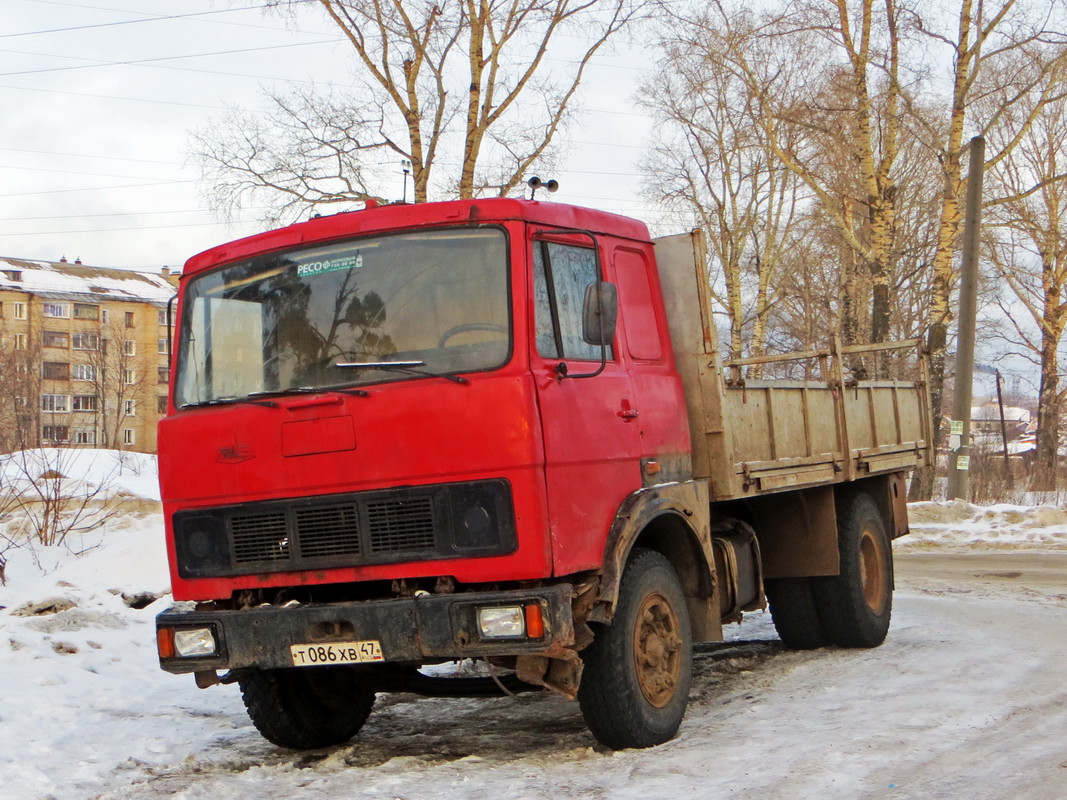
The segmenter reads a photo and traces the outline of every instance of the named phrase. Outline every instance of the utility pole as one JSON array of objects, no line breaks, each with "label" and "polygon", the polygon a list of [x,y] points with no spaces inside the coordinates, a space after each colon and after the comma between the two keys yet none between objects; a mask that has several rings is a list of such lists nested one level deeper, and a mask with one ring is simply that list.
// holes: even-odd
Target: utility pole
[{"label": "utility pole", "polygon": [[948,475],[948,499],[969,499],[970,426],[975,340],[978,273],[978,251],[981,221],[982,186],[984,170],[985,142],[981,136],[970,139],[969,163],[962,251],[957,346],[954,387],[955,393],[950,445],[950,457]]}]

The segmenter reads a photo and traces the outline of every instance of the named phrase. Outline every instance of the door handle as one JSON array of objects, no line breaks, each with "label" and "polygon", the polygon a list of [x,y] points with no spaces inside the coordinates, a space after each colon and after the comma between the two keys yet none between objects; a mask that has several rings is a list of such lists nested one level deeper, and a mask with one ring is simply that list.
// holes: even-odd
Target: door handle
[{"label": "door handle", "polygon": [[631,421],[638,418],[640,412],[636,409],[624,409],[617,412],[618,416],[626,421]]}]

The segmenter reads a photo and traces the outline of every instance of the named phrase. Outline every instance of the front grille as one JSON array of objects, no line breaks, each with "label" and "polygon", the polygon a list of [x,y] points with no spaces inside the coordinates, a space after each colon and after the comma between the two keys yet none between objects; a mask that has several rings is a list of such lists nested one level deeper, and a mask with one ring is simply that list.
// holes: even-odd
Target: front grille
[{"label": "front grille", "polygon": [[376,502],[367,504],[367,515],[370,532],[371,551],[379,553],[386,552],[414,551],[434,548],[434,518],[432,498],[424,497],[405,503]]},{"label": "front grille", "polygon": [[286,516],[283,511],[264,514],[233,515],[230,520],[233,544],[233,556],[236,563],[273,562],[290,560],[291,551]]},{"label": "front grille", "polygon": [[177,512],[172,523],[181,577],[205,577],[450,558],[501,555],[515,551],[517,543],[509,484],[501,479],[299,499]]},{"label": "front grille", "polygon": [[358,506],[352,505],[321,508],[314,507],[297,509],[294,513],[301,558],[307,558],[340,555],[358,555],[361,551],[358,520]]}]

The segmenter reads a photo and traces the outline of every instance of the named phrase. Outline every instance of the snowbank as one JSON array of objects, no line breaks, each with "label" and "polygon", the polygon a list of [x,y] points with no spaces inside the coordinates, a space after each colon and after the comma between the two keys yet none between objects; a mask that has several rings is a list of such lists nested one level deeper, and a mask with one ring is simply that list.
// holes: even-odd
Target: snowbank
[{"label": "snowbank", "polygon": [[1051,506],[1028,507],[1005,504],[978,506],[960,501],[912,503],[909,507],[910,535],[895,541],[895,548],[902,551],[941,550],[999,550],[1032,549],[1055,551],[1067,550],[1067,509]]},{"label": "snowbank", "polygon": [[43,448],[0,455],[0,487],[12,487],[18,491],[25,491],[27,482],[49,471],[57,471],[69,480],[71,492],[85,486],[96,487],[104,484],[112,491],[143,499],[159,500],[158,474],[156,457],[150,454],[106,449],[76,448]]}]

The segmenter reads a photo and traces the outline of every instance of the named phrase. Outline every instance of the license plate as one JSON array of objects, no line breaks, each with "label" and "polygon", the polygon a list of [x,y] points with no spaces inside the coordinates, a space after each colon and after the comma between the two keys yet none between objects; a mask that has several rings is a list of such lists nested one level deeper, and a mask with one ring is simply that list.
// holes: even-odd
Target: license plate
[{"label": "license plate", "polygon": [[382,661],[383,657],[379,640],[365,640],[363,641],[340,642],[320,644],[300,644],[290,646],[293,665],[298,667],[337,664],[351,664]]}]

